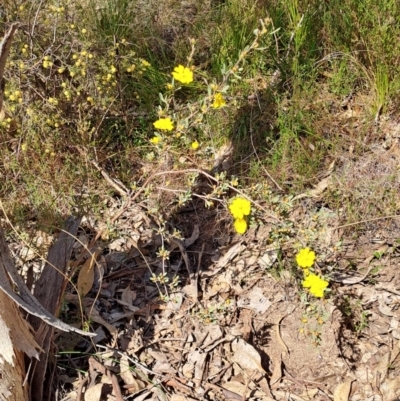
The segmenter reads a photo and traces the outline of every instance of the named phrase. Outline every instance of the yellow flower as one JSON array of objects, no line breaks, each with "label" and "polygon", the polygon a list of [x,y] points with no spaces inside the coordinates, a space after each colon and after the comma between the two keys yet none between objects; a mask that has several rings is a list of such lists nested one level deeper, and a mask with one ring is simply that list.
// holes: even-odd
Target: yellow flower
[{"label": "yellow flower", "polygon": [[199,145],[198,141],[197,140],[193,142],[192,141],[191,148],[194,150],[198,149]]},{"label": "yellow flower", "polygon": [[179,65],[173,70],[172,74],[175,80],[180,82],[184,84],[188,84],[192,82],[193,80],[193,72],[188,68],[183,66],[183,65]]},{"label": "yellow flower", "polygon": [[50,68],[53,64],[51,61],[45,60],[44,60],[42,65],[44,65],[42,66],[46,69]]},{"label": "yellow flower", "polygon": [[157,136],[154,136],[154,137],[150,139],[150,142],[155,145],[159,144],[161,142],[161,138]]},{"label": "yellow flower", "polygon": [[161,118],[153,123],[154,127],[157,129],[161,130],[172,131],[173,129],[173,124],[172,120],[168,117],[169,118]]},{"label": "yellow flower", "polygon": [[214,101],[212,105],[213,108],[216,109],[220,108],[226,105],[226,102],[222,94],[220,93],[216,93],[214,96]]},{"label": "yellow flower", "polygon": [[59,104],[58,103],[58,100],[56,98],[50,97],[49,96],[48,101],[49,103],[55,105]]},{"label": "yellow flower", "polygon": [[237,233],[242,234],[243,234],[246,232],[247,228],[247,223],[245,219],[241,218],[236,218],[234,222],[234,227]]},{"label": "yellow flower", "polygon": [[229,209],[231,213],[235,219],[243,219],[245,215],[246,216],[250,214],[251,208],[251,202],[246,199],[242,198],[238,197],[240,198],[235,198],[231,203],[229,207]]},{"label": "yellow flower", "polygon": [[322,298],[324,295],[324,291],[327,287],[329,284],[329,282],[314,274],[310,274],[303,280],[302,285],[305,288],[309,288],[309,292],[316,297]]},{"label": "yellow flower", "polygon": [[296,261],[299,266],[303,268],[307,268],[311,267],[314,263],[315,259],[315,252],[310,250],[310,248],[304,248],[300,250],[296,256]]}]

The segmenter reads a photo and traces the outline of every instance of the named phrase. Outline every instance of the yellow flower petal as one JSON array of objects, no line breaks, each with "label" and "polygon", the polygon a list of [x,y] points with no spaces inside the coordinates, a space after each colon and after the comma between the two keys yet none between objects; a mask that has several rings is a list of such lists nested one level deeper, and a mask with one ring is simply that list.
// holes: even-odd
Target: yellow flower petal
[{"label": "yellow flower petal", "polygon": [[246,220],[241,218],[237,218],[234,222],[234,227],[237,233],[242,234],[243,234],[246,232],[247,228],[247,224]]},{"label": "yellow flower petal", "polygon": [[167,118],[162,118],[154,122],[153,125],[156,129],[170,131],[172,131],[174,127],[173,128],[173,123],[171,119],[169,117]]},{"label": "yellow flower petal", "polygon": [[212,105],[212,108],[217,109],[222,107],[226,105],[226,102],[222,94],[220,93],[216,93],[214,96],[214,101]]},{"label": "yellow flower petal", "polygon": [[229,209],[234,218],[238,218],[243,219],[245,215],[246,216],[250,214],[251,208],[251,203],[247,199],[241,198],[240,197],[234,199],[229,206]]},{"label": "yellow flower petal", "polygon": [[311,267],[314,263],[315,259],[315,252],[311,250],[309,249],[311,248],[304,248],[300,250],[296,256],[296,261],[299,266],[303,268],[307,268]]},{"label": "yellow flower petal", "polygon": [[192,141],[191,148],[194,150],[198,149],[199,145],[200,144],[196,141],[194,141],[193,143]]},{"label": "yellow flower petal", "polygon": [[192,82],[193,80],[193,72],[188,68],[183,66],[183,65],[179,65],[173,70],[172,74],[175,80],[180,82],[184,84],[188,84]]},{"label": "yellow flower petal", "polygon": [[154,136],[154,137],[150,139],[150,142],[155,145],[156,145],[161,142],[161,138],[157,136]]},{"label": "yellow flower petal", "polygon": [[329,282],[314,274],[309,274],[302,283],[303,288],[309,288],[309,292],[316,297],[322,298],[324,295],[324,290],[328,287],[329,283]]}]

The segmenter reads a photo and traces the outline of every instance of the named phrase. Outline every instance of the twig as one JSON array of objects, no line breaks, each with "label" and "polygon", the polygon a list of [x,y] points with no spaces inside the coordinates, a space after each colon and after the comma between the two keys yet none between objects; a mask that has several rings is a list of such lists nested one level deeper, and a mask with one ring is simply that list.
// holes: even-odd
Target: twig
[{"label": "twig", "polygon": [[[211,180],[218,183],[220,181],[219,180],[202,170],[198,169],[188,169],[184,170],[175,170],[165,171],[158,173],[156,172],[152,175],[154,176],[170,174],[178,174],[195,172],[201,174],[205,176]],[[248,200],[256,206],[261,210],[265,212],[267,216],[275,220],[275,221],[279,221],[279,219],[271,214],[270,213],[269,211],[259,204],[259,203],[252,199],[242,191],[228,184],[227,183],[227,187],[232,190],[239,194],[243,197]]]},{"label": "twig", "polygon": [[82,400],[83,390],[84,386],[87,385],[88,381],[89,381],[89,377],[85,377],[82,381],[81,379],[77,392],[77,394],[76,401],[80,401]]},{"label": "twig", "polygon": [[[177,193],[185,193],[188,191],[184,190],[174,189],[166,187],[162,187],[158,186],[154,188],[161,190],[162,191]],[[199,198],[203,200],[209,200],[220,201],[220,199],[206,196],[207,195],[202,195],[195,193],[192,194],[192,195]]]},{"label": "twig", "polygon": [[130,357],[125,353],[123,353],[117,349],[110,347],[97,344],[97,347],[102,348],[108,351],[112,351],[117,353],[121,356],[125,356],[128,360],[134,364],[134,365],[143,370],[147,373],[162,377],[165,377],[162,374],[154,372],[132,358]]},{"label": "twig", "polygon": [[33,47],[32,44],[32,38],[34,34],[34,32],[38,17],[41,7],[43,3],[43,0],[41,0],[39,5],[38,6],[35,14],[33,23],[32,24],[32,28],[30,33],[31,43],[31,48]]},{"label": "twig", "polygon": [[123,196],[127,196],[129,195],[129,191],[125,186],[124,184],[110,177],[106,171],[102,168],[99,165],[95,160],[89,160],[102,175],[109,184],[116,189],[119,194]]},{"label": "twig", "polygon": [[333,228],[336,230],[342,228],[350,227],[353,226],[370,222],[382,220],[386,219],[390,219],[399,218],[400,216],[400,215],[390,215],[386,216],[374,218],[364,220],[353,223],[346,224]]},{"label": "twig", "polygon": [[93,370],[95,369],[101,372],[102,374],[106,376],[111,380],[114,392],[115,397],[117,401],[124,401],[118,381],[118,380],[115,374],[113,373],[102,364],[94,358],[90,356],[89,360],[89,364]]}]

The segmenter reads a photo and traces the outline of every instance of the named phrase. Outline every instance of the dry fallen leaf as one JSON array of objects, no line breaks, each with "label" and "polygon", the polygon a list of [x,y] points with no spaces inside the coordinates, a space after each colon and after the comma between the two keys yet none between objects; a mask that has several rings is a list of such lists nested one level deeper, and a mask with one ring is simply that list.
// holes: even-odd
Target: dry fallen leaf
[{"label": "dry fallen leaf", "polygon": [[198,400],[184,395],[176,394],[172,394],[170,401],[195,401]]},{"label": "dry fallen leaf", "polygon": [[100,253],[99,249],[93,253],[86,261],[80,270],[77,282],[77,287],[79,295],[83,297],[90,291],[93,285],[94,281],[94,268],[96,261],[97,257]]},{"label": "dry fallen leaf", "polygon": [[266,269],[271,268],[276,261],[278,257],[278,249],[279,248],[275,249],[268,250],[261,256],[257,259],[257,262],[261,268]]},{"label": "dry fallen leaf", "polygon": [[132,292],[131,291],[129,286],[128,286],[122,291],[121,296],[121,300],[126,303],[128,304],[132,304],[133,300]]},{"label": "dry fallen leaf", "polygon": [[226,266],[228,262],[243,251],[246,247],[242,242],[238,242],[229,248],[229,249],[220,260],[219,260],[217,264],[217,268],[220,269]]},{"label": "dry fallen leaf", "polygon": [[277,360],[275,360],[273,365],[274,367],[272,375],[270,379],[270,384],[271,386],[276,383],[280,381],[282,377],[282,354],[279,354],[279,356]]},{"label": "dry fallen leaf", "polygon": [[232,354],[231,359],[239,365],[243,369],[257,370],[257,371],[265,373],[265,371],[261,365],[261,357],[258,353],[253,346],[247,343],[243,339],[239,338],[232,342],[232,349],[233,353]]},{"label": "dry fallen leaf", "polygon": [[201,380],[203,372],[204,364],[206,359],[207,353],[199,349],[195,349],[189,353],[187,359],[187,363],[183,366],[182,371],[185,377],[189,378],[193,378],[199,380]]},{"label": "dry fallen leaf", "polygon": [[374,265],[370,265],[367,271],[364,275],[360,276],[354,276],[348,277],[350,276],[339,273],[333,274],[332,278],[335,282],[339,282],[343,284],[350,285],[356,284],[361,282],[367,277],[370,272],[375,267]]},{"label": "dry fallen leaf", "polygon": [[332,179],[331,175],[333,171],[335,165],[335,161],[333,161],[330,165],[328,169],[324,174],[325,178],[324,178],[311,190],[305,193],[298,195],[292,199],[295,200],[300,199],[306,197],[319,198],[322,193],[332,184]]},{"label": "dry fallen leaf", "polygon": [[84,400],[87,401],[98,401],[102,400],[102,397],[103,383],[98,383],[93,386],[88,388],[85,393],[84,396]]},{"label": "dry fallen leaf", "polygon": [[261,288],[257,287],[253,287],[250,293],[242,295],[238,300],[237,305],[241,308],[245,308],[253,310],[261,314],[267,311],[271,307],[271,302],[265,297]]},{"label": "dry fallen leaf", "polygon": [[353,381],[347,381],[345,382],[340,384],[335,388],[333,396],[334,396],[334,401],[348,401],[351,389],[351,386]]},{"label": "dry fallen leaf", "polygon": [[393,379],[386,379],[386,380],[380,387],[381,392],[384,397],[384,401],[395,401],[399,400],[398,393],[399,395],[400,385],[400,377],[396,377]]},{"label": "dry fallen leaf", "polygon": [[131,394],[141,390],[145,388],[145,384],[139,379],[135,378],[133,372],[130,367],[128,357],[125,355],[121,355],[120,366],[120,376],[124,382],[126,387]]},{"label": "dry fallen leaf", "polygon": [[104,320],[96,309],[89,306],[87,306],[86,308],[85,306],[85,311],[90,319],[93,321],[102,325],[116,338],[118,334],[118,330],[113,326]]},{"label": "dry fallen leaf", "polygon": [[235,381],[231,381],[226,383],[221,387],[229,391],[239,395],[243,398],[242,399],[245,397],[247,392],[250,392],[249,388],[243,383],[242,383]]},{"label": "dry fallen leaf", "polygon": [[374,370],[375,382],[378,385],[382,384],[385,379],[386,378],[389,367],[390,361],[390,352],[387,353],[381,356],[381,358],[376,366]]},{"label": "dry fallen leaf", "polygon": [[184,244],[186,248],[193,244],[198,238],[200,233],[199,227],[198,225],[194,225],[193,231],[190,237],[184,240]]}]

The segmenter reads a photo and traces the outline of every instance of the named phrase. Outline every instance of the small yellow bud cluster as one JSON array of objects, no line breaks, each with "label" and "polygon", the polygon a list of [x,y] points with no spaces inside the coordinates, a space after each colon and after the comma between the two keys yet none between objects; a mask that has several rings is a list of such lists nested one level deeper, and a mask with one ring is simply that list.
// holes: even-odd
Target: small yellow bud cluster
[{"label": "small yellow bud cluster", "polygon": [[97,79],[101,80],[101,84],[97,86],[97,89],[101,94],[103,87],[115,87],[117,83],[116,79],[117,67],[113,65],[112,65],[105,67],[107,68],[105,73],[101,76],[97,76]]},{"label": "small yellow bud cluster", "polygon": [[7,129],[9,129],[11,125],[12,120],[11,118],[7,118],[2,121],[1,122],[1,126]]},{"label": "small yellow bud cluster", "polygon": [[140,59],[142,67],[142,68],[146,69],[144,68],[150,67],[151,64],[147,61],[144,59]]},{"label": "small yellow bud cluster", "polygon": [[[74,77],[78,75],[85,77],[86,75],[87,59],[92,59],[93,55],[85,50],[81,50],[80,54],[73,54],[72,56],[72,60],[74,60],[74,64],[71,69],[69,73],[70,77]],[[66,69],[64,67],[60,67],[58,71],[59,73],[63,73]]]},{"label": "small yellow bud cluster", "polygon": [[66,88],[63,92],[64,95],[68,101],[71,100],[71,91],[67,89]]},{"label": "small yellow bud cluster", "polygon": [[[126,69],[127,72],[130,73],[134,72],[136,70],[139,75],[143,75],[143,74],[151,65],[149,62],[144,59],[139,59],[137,63],[135,64],[133,63],[129,66]],[[132,56],[136,53],[132,52],[131,54]]]},{"label": "small yellow bud cluster", "polygon": [[23,55],[27,55],[28,53],[28,48],[29,48],[28,44],[24,44],[21,49],[21,52]]},{"label": "small yellow bud cluster", "polygon": [[60,125],[59,121],[58,121],[55,119],[53,120],[49,118],[46,119],[46,124],[55,128],[58,128]]},{"label": "small yellow bud cluster", "polygon": [[58,7],[51,5],[49,7],[50,11],[52,11],[52,12],[60,14],[64,12],[65,11],[65,7]]},{"label": "small yellow bud cluster", "polygon": [[133,72],[136,68],[136,65],[134,64],[131,65],[125,70],[129,73]]},{"label": "small yellow bud cluster", "polygon": [[22,103],[23,99],[22,94],[22,92],[18,90],[14,91],[7,91],[7,89],[4,93],[6,97],[9,101],[18,103]]},{"label": "small yellow bud cluster", "polygon": [[58,100],[56,98],[50,97],[48,99],[48,103],[55,106],[58,105]]},{"label": "small yellow bud cluster", "polygon": [[43,64],[42,62],[43,68],[48,69],[52,67],[53,66],[53,62],[49,56],[45,56],[43,59]]}]

